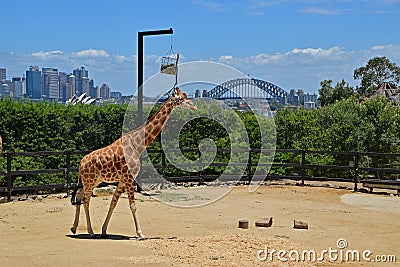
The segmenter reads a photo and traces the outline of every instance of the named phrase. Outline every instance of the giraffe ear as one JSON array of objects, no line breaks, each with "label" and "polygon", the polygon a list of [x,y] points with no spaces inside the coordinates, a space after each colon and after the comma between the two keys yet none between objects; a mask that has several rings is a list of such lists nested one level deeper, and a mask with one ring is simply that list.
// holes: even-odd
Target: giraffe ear
[{"label": "giraffe ear", "polygon": [[180,89],[177,87],[176,86],[176,90],[175,88],[177,94],[181,94],[182,93]]}]

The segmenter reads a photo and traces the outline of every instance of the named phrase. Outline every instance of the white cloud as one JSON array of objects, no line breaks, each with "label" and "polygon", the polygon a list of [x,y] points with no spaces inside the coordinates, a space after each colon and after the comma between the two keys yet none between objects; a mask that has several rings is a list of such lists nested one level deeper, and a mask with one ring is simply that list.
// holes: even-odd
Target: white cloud
[{"label": "white cloud", "polygon": [[71,55],[72,58],[108,58],[109,56],[109,54],[104,50],[89,49],[85,50],[82,50],[78,52],[73,52]]},{"label": "white cloud", "polygon": [[220,57],[219,60],[222,61],[228,61],[233,59],[233,56],[229,55],[224,55]]},{"label": "white cloud", "polygon": [[324,57],[331,56],[335,54],[341,53],[341,49],[338,47],[333,47],[328,49],[316,48],[312,48],[300,49],[296,48],[289,52],[287,55],[294,54],[307,54],[313,56],[322,56]]},{"label": "white cloud", "polygon": [[212,12],[222,12],[228,10],[231,6],[232,5],[225,4],[215,1],[208,1],[196,0],[198,1],[193,1],[193,4],[200,6]]},{"label": "white cloud", "polygon": [[311,14],[322,15],[336,15],[342,13],[338,10],[328,9],[313,7],[308,7],[310,8],[305,8],[300,11],[303,13]]},{"label": "white cloud", "polygon": [[374,46],[370,49],[375,50],[382,50],[389,49],[393,48],[393,45],[376,45],[378,46]]},{"label": "white cloud", "polygon": [[47,52],[41,51],[32,53],[32,56],[37,57],[43,59],[49,58],[51,57],[60,56],[64,55],[64,52],[59,50],[55,50],[53,51]]},{"label": "white cloud", "polygon": [[128,57],[120,55],[115,55],[115,57],[116,61],[121,62],[121,63],[129,60]]},{"label": "white cloud", "polygon": [[251,2],[250,7],[254,9],[258,9],[271,6],[278,5],[289,1],[287,0],[271,0],[267,1],[263,0],[256,0]]}]

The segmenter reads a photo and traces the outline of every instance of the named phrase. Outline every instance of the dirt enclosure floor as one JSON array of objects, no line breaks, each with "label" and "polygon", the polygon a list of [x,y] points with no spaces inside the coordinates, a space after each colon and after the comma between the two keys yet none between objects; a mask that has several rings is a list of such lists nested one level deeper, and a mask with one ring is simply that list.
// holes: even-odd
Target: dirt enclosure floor
[{"label": "dirt enclosure floor", "polygon": [[[68,232],[73,222],[75,209],[70,203],[69,198],[58,198],[54,196],[39,197],[34,200],[16,201],[10,203],[0,204],[0,225],[1,241],[0,266],[333,266],[400,266],[400,197],[374,194],[354,193],[350,190],[321,187],[303,187],[291,185],[263,185],[255,193],[249,193],[247,186],[238,186],[220,200],[202,207],[192,208],[179,208],[166,205],[155,200],[150,196],[137,194],[138,204],[138,213],[144,233],[149,239],[141,241],[135,237],[133,221],[126,196],[122,196],[115,210],[108,229],[108,238],[89,239],[86,230],[86,222],[83,211],[76,236]],[[91,214],[93,229],[99,234],[111,200],[111,195],[91,198]],[[273,217],[272,227],[266,228],[254,227],[258,217]],[[309,230],[293,229],[293,220],[300,220],[308,222]],[[190,195],[191,187],[172,190],[168,194]],[[238,220],[249,220],[249,229],[238,229]],[[361,257],[358,261],[355,255],[357,251]],[[313,258],[311,251],[315,251],[317,257]],[[378,264],[378,260],[387,262]],[[397,257],[395,263],[393,256]]]}]

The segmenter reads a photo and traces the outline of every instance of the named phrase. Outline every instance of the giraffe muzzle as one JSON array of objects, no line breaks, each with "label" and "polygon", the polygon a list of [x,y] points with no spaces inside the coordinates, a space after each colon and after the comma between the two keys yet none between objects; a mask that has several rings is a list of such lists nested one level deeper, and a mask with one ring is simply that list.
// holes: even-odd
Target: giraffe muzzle
[{"label": "giraffe muzzle", "polygon": [[190,100],[186,100],[182,102],[181,106],[182,108],[186,108],[192,110],[196,110],[198,109],[196,105]]}]

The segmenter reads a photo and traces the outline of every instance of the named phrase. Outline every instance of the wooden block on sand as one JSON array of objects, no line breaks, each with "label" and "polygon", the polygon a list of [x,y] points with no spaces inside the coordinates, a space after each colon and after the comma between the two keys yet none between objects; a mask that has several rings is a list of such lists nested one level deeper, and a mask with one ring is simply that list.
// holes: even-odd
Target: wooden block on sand
[{"label": "wooden block on sand", "polygon": [[244,229],[248,229],[248,224],[249,224],[248,220],[240,220],[239,222],[239,226],[237,227]]},{"label": "wooden block on sand", "polygon": [[258,218],[255,223],[255,226],[258,227],[270,227],[272,226],[273,218],[271,217],[267,217],[265,218]]},{"label": "wooden block on sand", "polygon": [[297,229],[308,229],[308,222],[298,220],[294,220],[294,228]]}]

